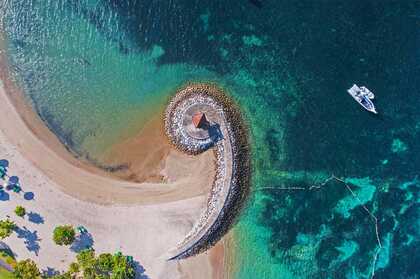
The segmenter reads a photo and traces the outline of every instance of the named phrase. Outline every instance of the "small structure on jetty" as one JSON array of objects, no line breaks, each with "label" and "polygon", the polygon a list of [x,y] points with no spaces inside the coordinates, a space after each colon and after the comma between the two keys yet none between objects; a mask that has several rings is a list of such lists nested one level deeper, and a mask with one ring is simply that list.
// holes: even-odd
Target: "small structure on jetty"
[{"label": "small structure on jetty", "polygon": [[168,104],[164,115],[165,131],[172,144],[178,149],[189,154],[195,155],[212,149],[216,157],[216,173],[206,207],[192,229],[179,244],[178,246],[169,251],[169,259],[182,259],[203,252],[213,245],[228,231],[238,214],[248,194],[250,179],[250,168],[248,134],[240,112],[234,103],[217,87],[212,85],[199,83],[189,85],[177,91]]},{"label": "small structure on jetty", "polygon": [[201,112],[198,112],[194,114],[192,118],[192,122],[196,128],[203,129],[207,128],[209,125],[209,123],[207,119],[205,114]]},{"label": "small structure on jetty", "polygon": [[191,105],[188,109],[183,112],[184,114],[182,122],[183,127],[182,127],[189,136],[195,139],[200,140],[210,140],[211,136],[210,131],[211,126],[216,124],[217,118],[214,114],[211,113],[211,108],[207,107],[201,103],[196,105]]}]

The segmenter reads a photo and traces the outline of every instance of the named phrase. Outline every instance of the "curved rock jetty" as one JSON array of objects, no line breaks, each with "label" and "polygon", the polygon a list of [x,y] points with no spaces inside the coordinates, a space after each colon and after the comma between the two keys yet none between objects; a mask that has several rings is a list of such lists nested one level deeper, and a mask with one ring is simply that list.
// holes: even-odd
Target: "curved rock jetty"
[{"label": "curved rock jetty", "polygon": [[[217,242],[228,230],[235,220],[243,204],[248,193],[250,180],[250,162],[249,155],[248,134],[240,112],[236,106],[220,89],[213,85],[201,83],[197,84],[191,84],[179,90],[170,101],[164,114],[165,130],[171,142],[176,148],[189,154],[195,155],[210,149],[214,151],[216,159],[216,173],[206,207],[192,229],[178,246],[170,251],[169,259],[182,259],[205,251]],[[192,117],[197,114],[205,114],[207,124],[205,128],[198,128],[193,125]]]}]

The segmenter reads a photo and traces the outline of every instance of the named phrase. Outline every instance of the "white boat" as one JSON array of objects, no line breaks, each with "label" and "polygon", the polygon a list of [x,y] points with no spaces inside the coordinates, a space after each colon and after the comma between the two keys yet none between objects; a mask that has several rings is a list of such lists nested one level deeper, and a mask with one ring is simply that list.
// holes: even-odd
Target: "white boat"
[{"label": "white boat", "polygon": [[373,113],[377,114],[377,112],[373,103],[371,100],[374,99],[374,94],[370,90],[363,86],[359,87],[355,83],[351,88],[347,90],[350,95],[363,107],[367,110]]}]

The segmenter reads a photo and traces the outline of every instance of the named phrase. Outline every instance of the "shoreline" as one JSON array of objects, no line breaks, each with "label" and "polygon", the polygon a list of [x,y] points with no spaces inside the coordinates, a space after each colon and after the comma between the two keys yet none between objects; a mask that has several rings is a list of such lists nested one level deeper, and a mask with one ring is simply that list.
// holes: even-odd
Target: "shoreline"
[{"label": "shoreline", "polygon": [[[211,181],[213,177],[213,172],[204,167],[214,161],[213,156],[210,152],[197,158],[193,158],[175,150],[169,150],[168,155],[164,160],[165,164],[162,173],[173,173],[166,178],[169,183],[146,182],[138,183],[117,179],[105,172],[74,157],[59,141],[23,99],[23,95],[12,83],[8,76],[3,56],[0,56],[0,77],[2,84],[0,99],[0,109],[6,114],[0,121],[1,128],[11,142],[17,142],[20,150],[32,163],[60,185],[60,189],[66,193],[78,199],[99,204],[150,204],[167,202],[191,198],[205,194],[210,188]],[[186,174],[174,174],[172,169],[176,167],[176,159],[188,165],[200,165],[204,174],[194,176],[191,172]]]},{"label": "shoreline", "polygon": [[[165,179],[152,182],[135,183],[119,180],[109,174],[88,163],[77,159],[64,147],[58,139],[47,127],[34,111],[23,94],[12,81],[8,74],[6,57],[4,53],[0,53],[0,108],[6,116],[0,120],[1,133],[7,138],[32,166],[47,176],[59,190],[79,201],[91,203],[101,206],[119,205],[142,206],[171,203],[188,203],[191,198],[201,198],[207,195],[214,177],[214,171],[208,171],[208,164],[214,164],[214,156],[211,152],[207,152],[195,158],[184,154],[171,148],[160,160],[159,166]],[[220,261],[211,260],[212,270],[224,270],[225,266],[220,267]],[[195,176],[186,166],[193,166],[201,168],[199,177]],[[181,171],[175,167],[181,162],[185,163],[185,167]],[[4,38],[0,37],[0,50],[4,49],[1,42]],[[211,255],[215,253],[220,256],[220,252],[209,251]],[[199,255],[200,259],[209,256]],[[224,262],[225,252],[224,253],[222,262]],[[191,261],[197,261],[196,257]]]}]

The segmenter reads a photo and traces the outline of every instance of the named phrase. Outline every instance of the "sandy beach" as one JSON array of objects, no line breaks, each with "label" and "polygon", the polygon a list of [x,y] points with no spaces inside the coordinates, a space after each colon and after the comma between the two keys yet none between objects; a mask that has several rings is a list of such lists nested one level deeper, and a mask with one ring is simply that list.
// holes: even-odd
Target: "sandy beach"
[{"label": "sandy beach", "polygon": [[[16,252],[18,259],[33,258],[44,271],[50,268],[62,271],[75,259],[75,250],[55,245],[52,240],[52,232],[55,226],[62,224],[84,225],[92,235],[94,248],[99,252],[113,252],[119,250],[134,257],[145,270],[145,274],[151,278],[219,278],[223,276],[224,253],[223,240],[207,253],[181,261],[166,261],[165,255],[167,251],[181,241],[191,228],[203,209],[214,177],[214,156],[211,151],[195,156],[188,156],[172,148],[165,137],[159,119],[153,119],[137,136],[118,145],[103,156],[105,159],[131,162],[129,170],[116,176],[107,173],[86,162],[78,160],[63,146],[32,109],[25,98],[8,76],[4,54],[0,56],[0,109],[2,113],[0,120],[0,158],[10,161],[9,175],[18,175],[24,192],[34,192],[34,200],[25,200],[22,194],[9,193],[8,199],[0,201],[0,209],[3,215],[10,215],[19,227],[19,231],[4,241]],[[14,216],[13,210],[17,205],[23,205],[28,211],[41,216],[42,222],[34,222]]]},{"label": "sandy beach", "polygon": [[[11,142],[17,143],[21,152],[38,168],[55,181],[64,192],[79,199],[102,204],[125,204],[130,203],[143,204],[160,203],[195,197],[208,193],[214,175],[212,166],[213,154],[208,152],[196,157],[189,156],[168,147],[159,164],[162,176],[167,183],[146,182],[141,184],[115,179],[111,175],[91,165],[87,162],[77,160],[65,148],[32,110],[29,106],[24,103],[21,94],[5,76],[3,71],[2,77],[5,93],[0,95],[4,117],[0,120],[2,129]],[[136,168],[137,173],[147,173],[150,168],[147,164],[143,167]],[[155,138],[155,142],[166,141],[165,134]],[[151,166],[156,173],[156,164]],[[143,138],[140,136],[132,141]]]}]

